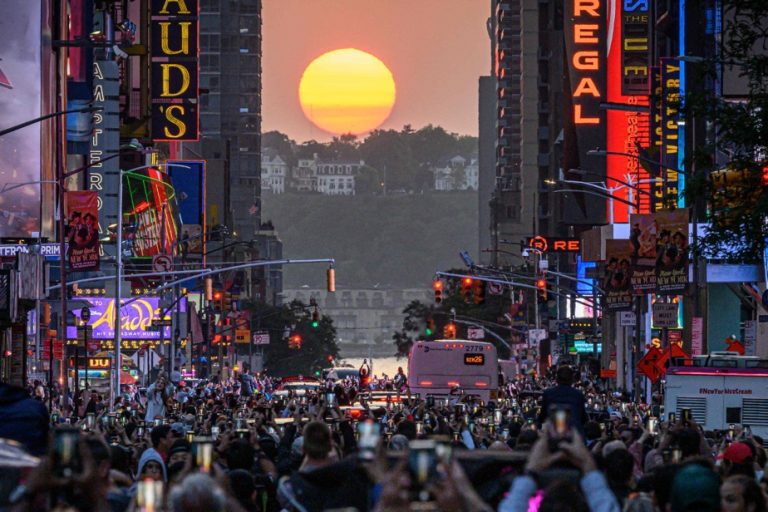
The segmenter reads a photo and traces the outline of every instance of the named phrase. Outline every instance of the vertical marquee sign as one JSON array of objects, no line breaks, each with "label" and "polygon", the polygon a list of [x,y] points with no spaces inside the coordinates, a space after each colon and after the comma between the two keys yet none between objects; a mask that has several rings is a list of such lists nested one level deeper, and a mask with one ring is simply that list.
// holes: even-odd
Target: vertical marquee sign
[{"label": "vertical marquee sign", "polygon": [[152,132],[153,140],[182,141],[191,141],[198,140],[199,126],[198,83],[199,79],[199,51],[198,0],[151,0],[151,12],[152,28],[151,39],[152,57],[151,61],[152,119]]},{"label": "vertical marquee sign", "polygon": [[661,118],[660,122],[661,128],[661,162],[663,166],[664,185],[663,196],[664,207],[673,208],[677,206],[678,192],[678,174],[675,170],[678,165],[678,155],[680,146],[678,124],[680,113],[681,92],[680,85],[680,65],[678,59],[666,58],[661,58]]},{"label": "vertical marquee sign", "polygon": [[[605,116],[599,105],[605,100],[605,45],[605,9],[607,0],[566,0],[564,10],[564,32],[568,78],[564,83],[569,100],[570,114],[566,120],[566,137],[564,163],[564,168],[588,168],[599,175],[605,172],[600,162],[588,156],[588,151],[600,147],[605,147]],[[585,200],[585,196],[580,194],[576,201],[584,215],[574,223],[602,223],[605,216],[605,205],[597,201]]]},{"label": "vertical marquee sign", "polygon": [[622,83],[621,90],[622,95],[627,96],[639,95],[644,96],[648,94],[650,85],[651,50],[651,26],[650,22],[651,6],[651,0],[621,0],[621,50]]}]

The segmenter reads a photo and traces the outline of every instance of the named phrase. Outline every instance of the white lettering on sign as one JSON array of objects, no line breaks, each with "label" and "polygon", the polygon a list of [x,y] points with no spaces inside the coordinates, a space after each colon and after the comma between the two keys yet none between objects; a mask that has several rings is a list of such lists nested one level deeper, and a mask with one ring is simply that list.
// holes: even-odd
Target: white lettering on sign
[{"label": "white lettering on sign", "polygon": [[723,395],[721,394],[730,395],[751,395],[753,391],[752,389],[726,388],[722,389],[716,388],[699,388],[699,394],[714,394]]}]

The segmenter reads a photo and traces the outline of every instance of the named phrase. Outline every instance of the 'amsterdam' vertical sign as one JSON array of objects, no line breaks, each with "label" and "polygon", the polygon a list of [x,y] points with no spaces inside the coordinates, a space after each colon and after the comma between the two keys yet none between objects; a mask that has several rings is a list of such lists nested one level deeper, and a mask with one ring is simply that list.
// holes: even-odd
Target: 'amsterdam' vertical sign
[{"label": "'amsterdam' vertical sign", "polygon": [[152,25],[151,44],[152,136],[154,140],[192,141],[198,139],[199,127],[198,82],[199,77],[198,48],[198,0],[151,0],[151,17]]}]

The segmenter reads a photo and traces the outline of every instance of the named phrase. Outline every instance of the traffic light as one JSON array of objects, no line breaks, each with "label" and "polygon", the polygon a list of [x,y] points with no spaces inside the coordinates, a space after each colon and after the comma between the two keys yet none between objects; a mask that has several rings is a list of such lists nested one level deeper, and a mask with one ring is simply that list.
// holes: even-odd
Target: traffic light
[{"label": "traffic light", "polygon": [[312,313],[312,324],[311,324],[313,328],[319,328],[320,316],[318,309],[315,307],[314,311]]},{"label": "traffic light", "polygon": [[426,331],[425,329],[426,336],[431,336],[434,334],[435,330],[435,322],[433,318],[429,316],[426,321]]},{"label": "traffic light", "polygon": [[469,277],[464,277],[461,281],[461,295],[466,303],[471,302],[472,296],[472,291],[473,279]]},{"label": "traffic light", "polygon": [[536,284],[538,291],[538,296],[541,301],[548,301],[547,287],[547,283],[546,279],[540,278],[536,280]]},{"label": "traffic light", "polygon": [[453,323],[448,323],[444,328],[444,337],[447,339],[456,339],[457,329],[456,330],[456,325]]},{"label": "traffic light", "polygon": [[225,291],[222,295],[221,304],[221,309],[224,314],[230,311],[231,309],[232,297],[230,293],[226,292]]},{"label": "traffic light", "polygon": [[443,281],[438,279],[433,281],[434,297],[435,303],[439,304],[442,303],[443,297],[442,298],[443,286]]},{"label": "traffic light", "polygon": [[481,305],[485,303],[486,285],[485,281],[479,279],[474,281],[474,304]]},{"label": "traffic light", "polygon": [[331,293],[336,291],[335,270],[333,267],[327,269],[327,291]]},{"label": "traffic light", "polygon": [[289,339],[289,349],[301,349],[302,339],[300,334],[296,333],[292,335],[291,335]]},{"label": "traffic light", "polygon": [[329,354],[326,359],[327,359],[328,362],[333,363],[334,359],[333,355]]},{"label": "traffic light", "polygon": [[222,304],[223,300],[224,292],[216,290],[213,294],[212,299],[213,297],[213,305],[214,311],[221,312],[222,310]]}]

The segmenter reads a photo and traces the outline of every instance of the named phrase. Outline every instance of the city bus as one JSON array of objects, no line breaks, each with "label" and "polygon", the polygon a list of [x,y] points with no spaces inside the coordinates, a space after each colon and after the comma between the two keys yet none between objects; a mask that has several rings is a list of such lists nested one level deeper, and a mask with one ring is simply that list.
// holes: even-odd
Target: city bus
[{"label": "city bus", "polygon": [[498,358],[495,346],[485,342],[462,340],[439,340],[437,341],[416,341],[411,348],[408,360],[408,380],[411,393],[423,399],[428,395],[440,397],[449,395],[452,389],[457,388],[466,395],[476,395],[486,402],[497,397],[498,383]]}]

